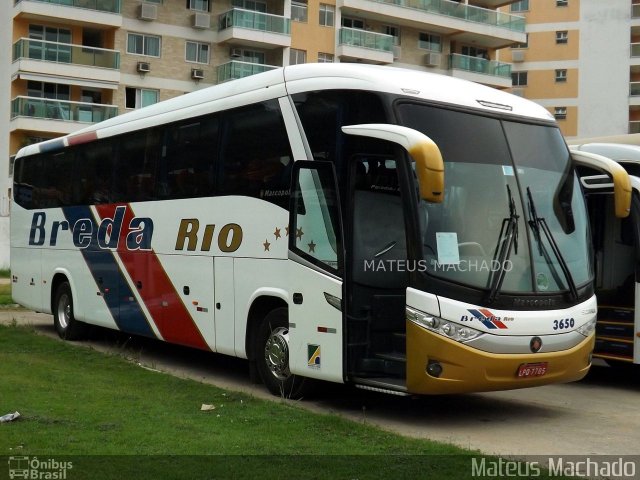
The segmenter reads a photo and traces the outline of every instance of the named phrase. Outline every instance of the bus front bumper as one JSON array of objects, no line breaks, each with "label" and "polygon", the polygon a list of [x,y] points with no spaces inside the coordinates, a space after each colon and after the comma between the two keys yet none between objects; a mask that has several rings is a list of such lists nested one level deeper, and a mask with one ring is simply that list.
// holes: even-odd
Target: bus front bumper
[{"label": "bus front bumper", "polygon": [[[495,354],[476,349],[424,329],[412,322],[407,322],[407,389],[409,393],[420,394],[445,394],[515,389],[580,380],[587,374],[591,364],[591,357],[596,337],[592,334],[574,347],[563,351],[546,353],[516,354]],[[536,364],[546,362],[547,368],[545,375],[532,377],[518,377],[517,373],[520,366],[524,364]],[[435,361],[441,366],[441,374],[437,376],[427,373],[427,366]]]}]

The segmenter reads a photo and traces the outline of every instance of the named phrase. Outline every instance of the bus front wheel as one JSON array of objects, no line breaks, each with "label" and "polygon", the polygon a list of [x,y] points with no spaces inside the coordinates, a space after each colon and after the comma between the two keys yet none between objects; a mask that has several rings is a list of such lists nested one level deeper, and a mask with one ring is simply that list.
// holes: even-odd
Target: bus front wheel
[{"label": "bus front wheel", "polygon": [[306,379],[292,374],[289,369],[289,337],[288,316],[286,308],[278,308],[268,313],[262,321],[259,328],[256,345],[255,355],[258,371],[263,382],[267,388],[272,394],[286,398],[300,398],[304,395]]},{"label": "bus front wheel", "polygon": [[63,282],[56,289],[53,305],[54,326],[59,336],[64,339],[69,340],[77,340],[83,337],[86,332],[86,326],[75,319],[73,311],[73,299],[71,289],[68,282]]}]

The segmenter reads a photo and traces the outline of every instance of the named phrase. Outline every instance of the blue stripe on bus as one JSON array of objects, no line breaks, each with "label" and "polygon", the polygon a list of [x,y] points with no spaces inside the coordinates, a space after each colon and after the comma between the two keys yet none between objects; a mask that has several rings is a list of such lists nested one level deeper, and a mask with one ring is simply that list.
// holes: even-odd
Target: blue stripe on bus
[{"label": "blue stripe on bus", "polygon": [[[63,207],[63,212],[71,228],[80,219],[90,219],[93,225],[90,245],[86,248],[80,249],[86,263],[96,283],[104,293],[103,297],[118,328],[128,333],[156,338],[155,334],[151,328],[126,279],[119,267],[111,251],[100,249],[97,243],[97,235],[98,225],[89,207],[85,206],[76,206],[72,207]],[[104,292],[105,287],[110,291]]]},{"label": "blue stripe on bus", "polygon": [[65,147],[64,142],[62,139],[55,139],[57,140],[48,141],[41,144],[39,146],[40,153],[52,152],[53,151],[61,149]]}]

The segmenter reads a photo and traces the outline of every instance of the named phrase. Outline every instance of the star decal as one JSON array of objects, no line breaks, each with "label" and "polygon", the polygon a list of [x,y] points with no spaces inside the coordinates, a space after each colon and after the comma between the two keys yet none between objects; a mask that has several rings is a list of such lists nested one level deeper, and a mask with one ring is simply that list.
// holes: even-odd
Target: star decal
[{"label": "star decal", "polygon": [[315,249],[316,245],[312,239],[311,243],[308,244],[309,249],[309,253],[315,253]]},{"label": "star decal", "polygon": [[301,239],[304,234],[304,231],[303,233],[302,228],[297,228],[296,234],[296,238],[299,240],[301,240]]},{"label": "star decal", "polygon": [[269,248],[271,244],[265,239],[265,241],[262,245],[264,246],[264,251],[270,251]]},{"label": "star decal", "polygon": [[281,238],[281,229],[276,227],[274,234],[275,238],[277,239]]}]

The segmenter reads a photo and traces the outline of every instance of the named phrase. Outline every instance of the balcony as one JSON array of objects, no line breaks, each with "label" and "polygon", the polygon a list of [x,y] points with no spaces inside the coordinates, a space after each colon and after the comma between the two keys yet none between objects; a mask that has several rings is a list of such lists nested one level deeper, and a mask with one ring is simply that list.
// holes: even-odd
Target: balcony
[{"label": "balcony", "polygon": [[360,29],[346,28],[341,28],[339,34],[339,41],[336,53],[341,59],[349,61],[363,61],[368,63],[385,64],[393,63],[394,53],[394,37],[390,35],[373,32]]},{"label": "balcony", "polygon": [[634,82],[630,82],[629,95],[629,105],[635,107],[640,106],[640,82],[636,81],[632,81]]},{"label": "balcony", "polygon": [[30,19],[44,20],[55,18],[67,22],[78,22],[84,24],[93,24],[102,28],[109,27],[118,28],[122,27],[121,0],[15,0],[14,5],[14,17],[23,16]]},{"label": "balcony", "polygon": [[218,28],[218,43],[233,41],[234,44],[268,49],[291,46],[291,34],[290,19],[283,16],[269,14],[236,8],[219,15]]},{"label": "balcony", "polygon": [[119,51],[69,44],[22,38],[13,44],[13,54],[12,75],[16,78],[33,79],[33,74],[48,77],[52,76],[57,77],[63,76],[75,80],[75,84],[103,88],[117,89],[120,78],[119,66],[120,60],[120,55]]},{"label": "balcony", "polygon": [[632,19],[636,19],[640,18],[640,4],[632,4],[631,7],[631,17]]},{"label": "balcony", "polygon": [[220,83],[245,77],[271,70],[279,67],[275,66],[234,60],[218,66],[216,70],[217,76],[217,83]]},{"label": "balcony", "polygon": [[526,41],[525,26],[525,18],[520,16],[448,0],[338,0],[338,4],[343,7],[343,11],[347,14],[352,12],[360,17],[373,19],[384,22],[388,22],[392,19],[395,24],[424,30],[424,24],[432,25],[440,33],[444,35],[454,35],[454,39],[466,43],[476,43],[491,48],[503,47],[513,43]]},{"label": "balcony", "polygon": [[99,104],[30,97],[18,96],[11,101],[11,120],[10,131],[20,130],[43,131],[59,133],[72,133],[88,123],[93,123],[115,117],[118,112],[116,106]]},{"label": "balcony", "polygon": [[500,62],[481,58],[458,54],[451,54],[449,57],[449,67],[454,77],[462,78],[487,85],[500,88],[510,88],[512,85],[511,72],[512,64]]},{"label": "balcony", "polygon": [[640,133],[640,121],[630,121],[629,124],[629,134],[636,134]]}]

